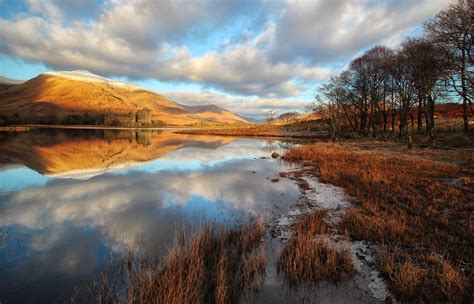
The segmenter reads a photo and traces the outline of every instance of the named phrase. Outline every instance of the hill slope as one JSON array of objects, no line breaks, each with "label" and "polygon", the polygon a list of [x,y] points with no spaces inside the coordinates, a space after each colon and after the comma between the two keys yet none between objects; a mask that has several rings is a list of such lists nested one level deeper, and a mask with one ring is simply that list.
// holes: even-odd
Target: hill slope
[{"label": "hill slope", "polygon": [[144,108],[149,108],[152,120],[169,125],[180,125],[206,123],[247,123],[241,117],[231,112],[213,105],[191,107],[182,105],[171,101],[159,94],[143,88],[107,79],[86,71],[72,71],[70,72],[51,72],[45,73],[25,82],[11,86],[5,90],[0,91],[0,112],[4,119],[14,118],[22,122],[46,122],[50,120],[56,123],[63,121],[71,116],[85,115],[93,117],[110,113],[118,115],[132,113]]},{"label": "hill slope", "polygon": [[20,84],[23,82],[21,81],[12,79],[0,76],[0,91],[1,91],[5,90],[15,85]]}]

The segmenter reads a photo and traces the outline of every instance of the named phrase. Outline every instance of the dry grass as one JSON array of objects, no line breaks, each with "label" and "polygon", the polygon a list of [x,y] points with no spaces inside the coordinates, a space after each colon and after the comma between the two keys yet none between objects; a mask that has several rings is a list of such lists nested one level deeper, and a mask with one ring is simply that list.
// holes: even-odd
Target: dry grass
[{"label": "dry grass", "polygon": [[418,256],[416,260],[412,260],[410,256],[396,249],[389,251],[385,249],[379,253],[377,261],[379,267],[387,276],[392,284],[394,290],[399,298],[403,301],[418,301],[423,300],[430,303],[442,300],[452,303],[457,303],[462,302],[465,298],[465,293],[469,290],[468,281],[465,275],[458,269],[454,267],[447,261],[434,255]]},{"label": "dry grass", "polygon": [[31,129],[30,127],[20,126],[0,126],[0,132],[23,132],[30,131]]},{"label": "dry grass", "polygon": [[199,129],[181,130],[174,132],[180,134],[211,135],[248,137],[271,138],[281,137],[290,138],[323,138],[327,137],[327,133],[325,123],[320,120],[314,120],[312,121],[298,121],[287,125],[275,124],[257,124],[243,125],[240,127],[229,126],[231,127],[221,127],[212,129]]},{"label": "dry grass", "polygon": [[348,248],[341,247],[335,244],[327,238],[328,231],[328,227],[324,219],[325,212],[317,212],[304,217],[295,224],[293,237],[283,246],[279,253],[277,264],[278,271],[283,273],[285,277],[291,285],[302,283],[314,283],[320,280],[324,279],[336,282],[344,278],[352,275],[355,271]]},{"label": "dry grass", "polygon": [[247,225],[242,225],[234,229],[216,230],[208,226],[196,234],[188,241],[176,241],[167,258],[162,261],[130,254],[121,261],[120,268],[120,274],[121,282],[111,282],[109,277],[105,277],[97,287],[96,298],[99,302],[130,303],[237,303],[244,297],[258,291],[262,282],[266,263],[263,246],[264,228],[263,221],[255,220]]},{"label": "dry grass", "polygon": [[[389,150],[365,148],[361,150],[355,148],[333,144],[317,143],[289,151],[284,157],[289,162],[304,162],[313,165],[312,173],[318,176],[321,181],[343,187],[350,196],[354,198],[355,207],[347,213],[339,225],[339,229],[348,233],[352,239],[365,240],[379,244],[386,252],[379,258],[381,270],[389,280],[393,292],[401,298],[432,301],[450,301],[454,302],[473,298],[473,287],[474,236],[474,191],[465,180],[470,181],[474,175],[472,168],[457,160],[446,161],[435,161],[424,156],[424,152],[396,152]],[[436,256],[443,257],[442,262],[427,258],[427,254],[431,257]],[[403,256],[403,259],[388,260],[389,255]],[[426,154],[430,156],[438,152],[429,149]]]}]

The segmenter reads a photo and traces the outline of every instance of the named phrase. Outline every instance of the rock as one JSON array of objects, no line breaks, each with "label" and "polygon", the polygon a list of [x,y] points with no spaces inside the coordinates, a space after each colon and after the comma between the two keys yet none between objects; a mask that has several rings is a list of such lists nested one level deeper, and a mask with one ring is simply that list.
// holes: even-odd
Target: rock
[{"label": "rock", "polygon": [[271,155],[272,158],[275,159],[279,157],[281,155],[276,152],[273,152]]}]

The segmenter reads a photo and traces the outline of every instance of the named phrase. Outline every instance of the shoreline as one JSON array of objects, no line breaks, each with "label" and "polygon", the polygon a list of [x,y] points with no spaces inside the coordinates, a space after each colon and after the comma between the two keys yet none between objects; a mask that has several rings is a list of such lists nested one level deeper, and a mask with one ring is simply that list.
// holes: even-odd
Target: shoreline
[{"label": "shoreline", "polygon": [[[284,154],[283,160],[304,167],[297,175],[313,177],[325,184],[340,187],[350,199],[351,204],[328,236],[336,237],[340,233],[351,243],[364,246],[352,248],[357,256],[372,251],[369,263],[380,273],[391,294],[397,301],[462,302],[474,298],[470,288],[474,281],[472,269],[474,246],[469,245],[470,215],[474,193],[472,189],[474,178],[473,155],[465,152],[464,148],[439,149],[425,148],[408,148],[402,144],[388,141],[384,143],[368,139],[326,143],[319,142],[292,149]],[[311,219],[304,221],[307,227],[320,225],[321,221]]]},{"label": "shoreline", "polygon": [[0,132],[10,132],[29,131],[35,129],[62,129],[85,130],[123,130],[146,131],[172,131],[177,134],[194,135],[230,137],[255,138],[262,139],[294,139],[299,140],[326,139],[326,135],[315,132],[290,131],[280,130],[277,125],[270,128],[264,126],[235,128],[223,127],[219,128],[193,127],[130,127],[108,126],[71,125],[18,125],[16,126],[6,126],[0,127]]},{"label": "shoreline", "polygon": [[48,129],[89,129],[96,130],[94,129],[101,130],[186,130],[190,129],[191,130],[200,129],[203,127],[191,127],[187,126],[183,127],[176,126],[162,127],[131,127],[111,126],[89,125],[53,125],[31,124],[24,124],[26,125],[4,126],[0,126],[0,131],[5,131],[19,129],[33,129],[37,128]]}]

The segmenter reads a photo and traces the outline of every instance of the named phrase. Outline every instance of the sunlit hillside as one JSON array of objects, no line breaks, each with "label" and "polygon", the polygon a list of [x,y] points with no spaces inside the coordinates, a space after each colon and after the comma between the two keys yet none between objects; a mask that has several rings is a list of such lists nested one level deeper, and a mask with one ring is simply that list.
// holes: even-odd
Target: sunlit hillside
[{"label": "sunlit hillside", "polygon": [[94,117],[108,113],[120,115],[126,115],[146,108],[151,111],[151,119],[159,124],[174,125],[224,123],[248,123],[245,119],[231,112],[213,105],[195,106],[187,106],[176,103],[159,94],[140,87],[134,86],[104,78],[85,71],[75,71],[71,72],[51,72],[42,74],[30,80],[20,84],[12,85],[7,89],[0,92],[0,113],[4,120],[17,119],[21,122],[26,122],[55,124],[60,123],[75,115]]}]

